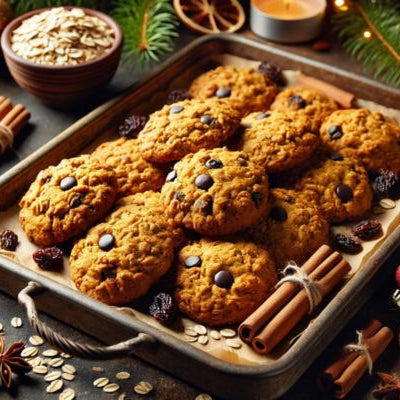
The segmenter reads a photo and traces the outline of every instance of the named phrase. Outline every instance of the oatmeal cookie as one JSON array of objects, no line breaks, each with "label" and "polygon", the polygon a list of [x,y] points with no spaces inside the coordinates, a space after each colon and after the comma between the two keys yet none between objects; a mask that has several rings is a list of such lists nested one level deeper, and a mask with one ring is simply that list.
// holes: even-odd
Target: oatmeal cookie
[{"label": "oatmeal cookie", "polygon": [[376,171],[382,168],[391,170],[395,172],[400,172],[400,127],[394,123],[386,121],[383,115],[378,112],[371,112],[365,109],[350,109],[336,111],[328,117],[321,127],[320,134],[325,145],[331,149],[347,157],[351,157],[359,161],[369,170]]},{"label": "oatmeal cookie", "polygon": [[[307,117],[294,113],[270,112],[268,113],[262,113],[255,116],[251,127],[244,130],[239,140],[237,150],[240,150],[248,154],[250,160],[265,168],[266,172],[271,173],[281,172],[295,167],[305,162],[311,156],[318,146],[320,142],[319,136],[314,133]],[[247,118],[251,121],[253,113]]]},{"label": "oatmeal cookie", "polygon": [[197,153],[188,155],[174,166],[174,170],[168,175],[166,184],[162,187],[162,195],[167,215],[175,220],[175,222],[205,235],[221,235],[233,233],[251,225],[268,210],[268,179],[263,168],[249,161],[248,156],[240,152],[231,152],[224,148],[218,148],[210,150],[201,150]]},{"label": "oatmeal cookie", "polygon": [[284,111],[293,111],[299,114],[302,114],[309,118],[312,123],[313,131],[317,131],[325,118],[338,109],[336,102],[322,93],[314,90],[303,87],[292,87],[284,90],[278,94],[274,102],[271,106],[271,110]]},{"label": "oatmeal cookie", "polygon": [[141,152],[144,158],[153,162],[164,163],[178,160],[187,154],[195,152],[203,148],[213,148],[219,146],[231,136],[240,124],[240,116],[227,102],[211,99],[204,100],[188,100],[164,106],[161,110],[151,114],[148,122],[138,137]]},{"label": "oatmeal cookie", "polygon": [[251,68],[227,66],[219,66],[217,68],[204,73],[193,81],[189,90],[190,95],[194,98],[202,99],[211,98],[219,98],[227,101],[244,116],[254,111],[263,111],[269,109],[270,106],[278,92],[277,87],[270,79],[263,74]]},{"label": "oatmeal cookie", "polygon": [[240,323],[256,309],[268,296],[277,282],[277,275],[268,252],[252,243],[240,242],[232,243],[202,239],[198,242],[185,247],[179,252],[177,284],[175,295],[178,306],[182,312],[196,321],[212,326]]},{"label": "oatmeal cookie", "polygon": [[165,173],[161,168],[145,160],[141,155],[138,143],[136,139],[122,138],[101,144],[92,154],[95,157],[109,165],[113,168],[117,178],[118,186],[118,190],[117,197],[123,197],[132,194],[152,190],[156,191],[160,190],[165,180]]},{"label": "oatmeal cookie", "polygon": [[260,246],[264,247],[269,251],[276,263],[276,267],[280,269],[284,268],[291,259],[301,266],[320,246],[329,242],[329,224],[320,214],[316,205],[308,200],[299,193],[292,190],[278,189],[272,189],[270,197],[271,208],[270,212],[245,232],[246,239],[250,239]]},{"label": "oatmeal cookie", "polygon": [[369,182],[368,174],[364,168],[352,159],[336,157],[333,160],[325,157],[319,157],[312,162],[310,169],[306,170],[297,182],[294,187],[310,200],[316,203],[321,213],[328,221],[336,223],[348,220],[356,220],[360,218],[370,209],[373,195]]},{"label": "oatmeal cookie", "polygon": [[125,206],[119,208],[108,216],[104,222],[90,229],[86,237],[78,241],[73,247],[70,258],[71,272],[71,277],[78,289],[91,297],[104,303],[117,305],[127,303],[144,295],[159,278],[169,270],[173,260],[173,239],[165,219],[156,214],[150,214],[138,213],[135,206]]},{"label": "oatmeal cookie", "polygon": [[103,217],[112,206],[115,200],[117,191],[117,181],[111,166],[101,164],[97,159],[87,155],[74,158],[62,160],[57,166],[51,166],[40,172],[20,202],[20,222],[22,227],[30,240],[36,244],[48,246],[65,241],[81,233]]}]

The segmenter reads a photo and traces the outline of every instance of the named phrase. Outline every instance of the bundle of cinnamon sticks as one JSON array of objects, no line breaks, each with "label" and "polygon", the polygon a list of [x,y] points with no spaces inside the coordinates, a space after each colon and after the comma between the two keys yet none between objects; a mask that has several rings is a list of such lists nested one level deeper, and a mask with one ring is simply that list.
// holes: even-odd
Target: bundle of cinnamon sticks
[{"label": "bundle of cinnamon sticks", "polygon": [[[366,355],[361,353],[348,351],[345,347],[335,361],[322,372],[317,381],[318,387],[324,392],[331,393],[337,398],[342,399],[348,394],[368,369],[368,361]],[[370,355],[372,362],[375,362],[384,351],[392,340],[394,335],[392,330],[388,327],[382,326],[382,323],[374,319],[361,333],[366,348]]]},{"label": "bundle of cinnamon sticks", "polygon": [[[268,353],[276,347],[307,314],[310,310],[310,301],[305,290],[294,282],[284,282],[263,304],[240,325],[239,330],[239,334],[242,340],[252,345],[253,349],[260,354],[264,354]],[[334,252],[329,246],[323,245],[304,263],[301,269],[308,277],[318,285],[321,297],[326,296],[348,274],[351,269],[350,265],[343,258],[338,252]]]}]

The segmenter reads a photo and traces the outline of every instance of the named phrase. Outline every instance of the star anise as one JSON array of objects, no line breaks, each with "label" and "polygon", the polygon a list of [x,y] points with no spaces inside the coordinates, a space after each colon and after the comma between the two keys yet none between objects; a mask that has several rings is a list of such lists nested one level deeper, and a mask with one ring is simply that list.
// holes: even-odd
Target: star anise
[{"label": "star anise", "polygon": [[0,376],[2,385],[9,389],[10,389],[12,382],[12,373],[20,374],[24,374],[30,371],[32,367],[21,355],[22,350],[25,348],[25,344],[23,341],[19,341],[12,343],[5,351],[5,342],[3,336],[0,335]]},{"label": "star anise", "polygon": [[373,396],[378,399],[388,399],[399,398],[400,392],[400,378],[396,375],[387,374],[387,373],[378,372],[377,374],[382,382],[377,388],[373,390]]}]

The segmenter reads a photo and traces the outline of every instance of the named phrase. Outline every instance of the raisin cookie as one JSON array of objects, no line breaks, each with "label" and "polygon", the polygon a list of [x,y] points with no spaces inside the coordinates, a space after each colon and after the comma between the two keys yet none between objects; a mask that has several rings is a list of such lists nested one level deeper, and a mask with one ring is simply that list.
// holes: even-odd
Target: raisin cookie
[{"label": "raisin cookie", "polygon": [[213,148],[219,146],[229,138],[236,130],[240,123],[240,116],[228,103],[212,99],[204,100],[188,100],[165,106],[160,110],[150,115],[149,120],[138,136],[141,152],[144,158],[153,162],[164,163],[179,160],[187,154],[195,152],[203,148]]},{"label": "raisin cookie", "polygon": [[251,127],[245,129],[240,138],[237,149],[246,153],[253,162],[265,168],[266,172],[271,173],[281,172],[295,167],[308,160],[318,146],[320,142],[319,136],[313,132],[309,119],[305,116],[294,113],[272,112],[267,113],[258,113],[253,121]]},{"label": "raisin cookie", "polygon": [[284,111],[293,111],[300,114],[303,114],[310,119],[313,124],[313,128],[316,132],[325,118],[338,109],[336,102],[322,93],[314,90],[302,87],[292,87],[284,90],[278,94],[274,102],[271,106],[271,110]]},{"label": "raisin cookie", "polygon": [[233,233],[251,225],[268,210],[268,179],[263,168],[249,161],[248,156],[240,152],[231,152],[224,148],[208,150],[201,150],[197,153],[188,155],[174,166],[174,170],[167,176],[167,181],[161,190],[167,215],[174,219],[176,223],[206,235],[221,235]]},{"label": "raisin cookie", "polygon": [[329,242],[329,224],[320,214],[318,209],[314,203],[310,202],[300,194],[292,190],[278,189],[272,189],[270,197],[271,207],[270,212],[253,226],[247,230],[245,234],[253,241],[257,244],[265,248],[269,251],[276,263],[276,267],[280,269],[284,268],[289,261],[293,260],[299,265],[303,264],[320,246]]},{"label": "raisin cookie", "polygon": [[117,191],[117,181],[111,166],[101,164],[97,159],[87,155],[63,160],[56,166],[51,166],[40,172],[20,202],[20,222],[22,227],[30,240],[39,245],[47,246],[65,241],[81,233],[103,217],[114,203]]},{"label": "raisin cookie", "polygon": [[152,190],[156,191],[160,190],[165,180],[165,174],[163,170],[157,166],[145,160],[141,155],[137,140],[133,139],[120,138],[114,141],[107,142],[100,145],[92,154],[95,157],[109,165],[113,168],[117,178],[118,186],[118,190],[117,197],[123,197],[132,194]]},{"label": "raisin cookie", "polygon": [[269,109],[270,106],[278,92],[277,86],[267,77],[263,74],[251,68],[227,66],[219,66],[217,68],[204,73],[193,81],[189,90],[189,94],[194,98],[202,99],[211,98],[218,98],[230,102],[243,116],[254,111],[263,111]]},{"label": "raisin cookie", "polygon": [[277,275],[272,261],[267,251],[252,243],[240,242],[232,243],[202,239],[201,241],[184,247],[179,253],[177,276],[177,285],[175,296],[178,306],[182,313],[199,322],[212,326],[240,323],[256,309],[268,296],[277,282]]},{"label": "raisin cookie", "polygon": [[345,156],[354,158],[360,162],[369,170],[376,171],[382,168],[391,170],[395,172],[400,172],[400,127],[394,123],[386,121],[383,115],[378,112],[371,112],[365,109],[349,109],[347,110],[339,110],[330,115],[321,127],[320,133],[324,144],[332,150]]},{"label": "raisin cookie", "polygon": [[90,229],[86,237],[78,241],[73,248],[70,257],[71,277],[78,289],[93,298],[102,302],[115,305],[127,303],[144,295],[159,278],[169,270],[173,260],[173,240],[166,219],[154,214],[145,214],[137,211],[136,206],[125,206],[119,208],[107,217],[105,222]]},{"label": "raisin cookie", "polygon": [[370,209],[373,195],[366,170],[354,160],[335,156],[333,160],[325,157],[320,157],[311,163],[311,168],[307,170],[295,184],[295,189],[299,191],[311,201],[315,202],[321,213],[328,221],[337,223],[349,220],[355,220],[359,219]]}]

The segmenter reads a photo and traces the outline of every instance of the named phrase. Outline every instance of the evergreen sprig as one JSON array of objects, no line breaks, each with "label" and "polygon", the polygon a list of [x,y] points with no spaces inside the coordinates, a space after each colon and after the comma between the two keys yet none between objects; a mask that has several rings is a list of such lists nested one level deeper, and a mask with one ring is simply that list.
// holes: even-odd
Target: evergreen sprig
[{"label": "evergreen sprig", "polygon": [[120,0],[115,2],[115,7],[111,13],[123,29],[125,37],[124,51],[125,57],[134,57],[141,63],[145,63],[150,61],[159,62],[161,56],[172,51],[174,47],[174,39],[179,36],[177,29],[179,24],[173,8],[169,0]]},{"label": "evergreen sprig", "polygon": [[[395,86],[400,86],[400,3],[396,0],[362,0],[358,1],[353,1],[350,5],[348,11],[339,13],[333,16],[332,22],[335,30],[345,49],[363,63],[365,70],[372,74],[375,78],[380,79]],[[371,38],[367,38],[362,34],[366,31],[372,32]]]}]

